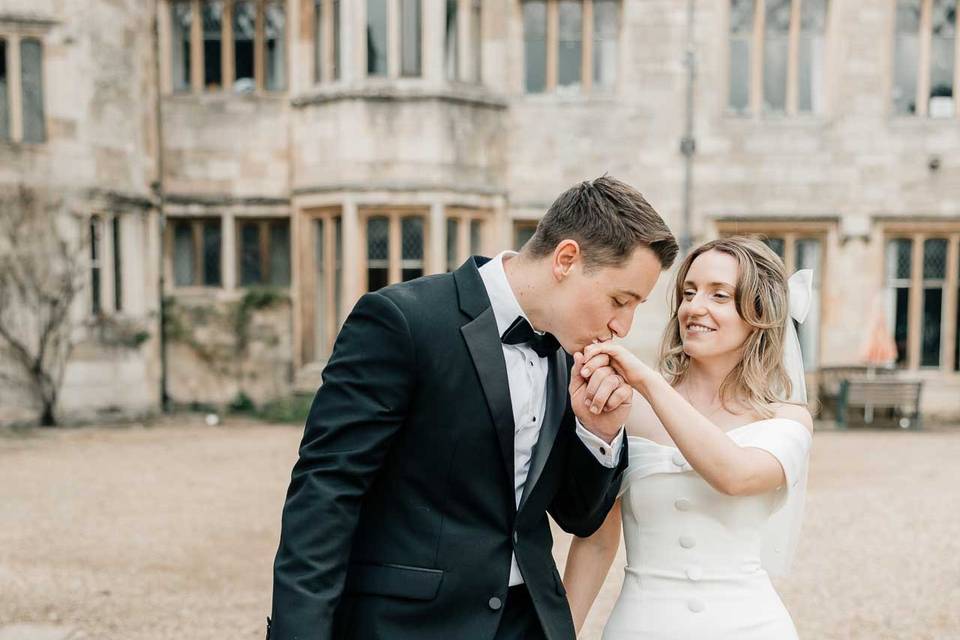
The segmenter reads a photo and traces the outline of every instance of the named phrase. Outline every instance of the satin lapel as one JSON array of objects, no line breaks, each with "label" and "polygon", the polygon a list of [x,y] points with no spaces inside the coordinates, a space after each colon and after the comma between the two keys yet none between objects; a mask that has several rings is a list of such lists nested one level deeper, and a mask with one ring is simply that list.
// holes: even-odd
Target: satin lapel
[{"label": "satin lapel", "polygon": [[540,477],[548,459],[560,429],[567,402],[568,371],[565,352],[559,348],[556,353],[549,358],[546,391],[546,405],[544,417],[526,481],[518,510],[522,509]]},{"label": "satin lapel", "polygon": [[508,474],[510,486],[514,486],[514,440],[515,428],[506,367],[498,330],[492,307],[488,307],[472,321],[461,327],[461,329],[480,381],[499,441],[505,469]]}]

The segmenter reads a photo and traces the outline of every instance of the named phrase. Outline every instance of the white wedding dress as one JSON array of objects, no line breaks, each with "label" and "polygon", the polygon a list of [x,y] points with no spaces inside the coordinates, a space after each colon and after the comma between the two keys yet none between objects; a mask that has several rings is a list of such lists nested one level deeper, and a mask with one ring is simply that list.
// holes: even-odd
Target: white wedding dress
[{"label": "white wedding dress", "polygon": [[[603,640],[796,640],[797,633],[789,615],[770,582],[769,574],[779,575],[788,565],[802,512],[811,437],[804,425],[788,419],[767,419],[744,425],[727,433],[740,446],[757,447],[771,452],[783,465],[788,485],[766,494],[734,498],[717,492],[690,467],[678,449],[643,438],[629,437],[629,464],[621,487],[623,523],[627,560],[622,591],[604,630]],[[774,515],[780,513],[779,521],[773,527]]]}]

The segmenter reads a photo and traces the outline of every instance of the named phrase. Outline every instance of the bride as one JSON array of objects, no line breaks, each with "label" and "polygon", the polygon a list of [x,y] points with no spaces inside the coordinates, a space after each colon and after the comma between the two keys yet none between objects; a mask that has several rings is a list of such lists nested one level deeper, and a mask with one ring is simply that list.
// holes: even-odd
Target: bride
[{"label": "bride", "polygon": [[[578,634],[617,552],[622,525],[627,555],[624,585],[604,631],[603,640],[738,639],[788,640],[797,638],[795,627],[768,577],[784,573],[790,564],[802,514],[813,420],[807,410],[799,345],[791,317],[802,322],[810,300],[810,271],[799,271],[788,284],[780,258],[759,240],[741,237],[716,240],[696,248],[679,267],[675,289],[676,303],[661,348],[662,377],[618,344],[599,343],[576,355],[574,369],[585,378],[602,366],[610,366],[637,391],[627,427],[629,458],[618,501],[601,528],[590,538],[574,538],[563,577]],[[588,385],[588,403],[601,408],[609,391],[605,385]]]}]

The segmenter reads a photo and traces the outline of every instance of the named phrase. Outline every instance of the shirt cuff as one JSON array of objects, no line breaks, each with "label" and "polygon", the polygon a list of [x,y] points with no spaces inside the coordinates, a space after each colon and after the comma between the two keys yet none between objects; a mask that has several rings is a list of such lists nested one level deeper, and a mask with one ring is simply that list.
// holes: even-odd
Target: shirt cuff
[{"label": "shirt cuff", "polygon": [[588,448],[600,464],[608,468],[615,468],[619,462],[621,449],[624,436],[624,428],[622,425],[619,432],[610,445],[599,437],[587,430],[577,418],[576,423],[576,432],[585,446]]}]

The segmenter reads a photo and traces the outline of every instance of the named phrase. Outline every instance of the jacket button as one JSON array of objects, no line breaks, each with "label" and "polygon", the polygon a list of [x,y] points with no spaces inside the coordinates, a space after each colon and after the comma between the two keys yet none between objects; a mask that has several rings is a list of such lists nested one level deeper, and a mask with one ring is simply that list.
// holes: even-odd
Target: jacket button
[{"label": "jacket button", "polygon": [[502,602],[500,598],[496,597],[491,597],[488,603],[489,608],[494,611],[499,610],[502,606]]}]

